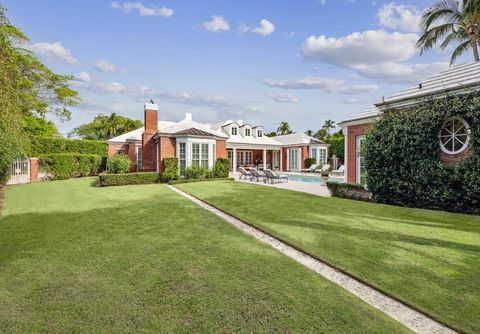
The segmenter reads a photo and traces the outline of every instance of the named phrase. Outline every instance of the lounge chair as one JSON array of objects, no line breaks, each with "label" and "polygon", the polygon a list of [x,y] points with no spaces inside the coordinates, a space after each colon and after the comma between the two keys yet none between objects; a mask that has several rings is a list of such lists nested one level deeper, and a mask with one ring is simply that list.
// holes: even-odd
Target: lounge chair
[{"label": "lounge chair", "polygon": [[314,173],[317,168],[317,165],[316,164],[312,164],[309,168],[305,169],[302,169],[301,172],[307,172]]},{"label": "lounge chair", "polygon": [[328,174],[331,170],[331,166],[328,164],[324,164],[321,169],[317,170],[317,172],[323,174],[321,175],[325,174]]},{"label": "lounge chair", "polygon": [[240,179],[251,179],[253,175],[252,174],[252,173],[248,171],[243,167],[239,167],[238,170],[241,174],[239,178]]},{"label": "lounge chair", "polygon": [[345,170],[345,166],[343,165],[341,165],[338,170],[334,170],[330,172],[329,176],[334,177],[343,177],[344,175]]},{"label": "lounge chair", "polygon": [[264,180],[265,184],[266,183],[268,179],[272,184],[276,181],[282,182],[280,181],[285,180],[287,183],[288,181],[288,177],[285,175],[280,175],[276,173],[269,169],[266,169],[264,170],[266,177]]},{"label": "lounge chair", "polygon": [[249,180],[253,181],[255,179],[256,182],[259,182],[259,180],[263,180],[265,181],[266,176],[263,172],[259,172],[256,168],[251,168],[250,171],[252,175],[251,179]]}]

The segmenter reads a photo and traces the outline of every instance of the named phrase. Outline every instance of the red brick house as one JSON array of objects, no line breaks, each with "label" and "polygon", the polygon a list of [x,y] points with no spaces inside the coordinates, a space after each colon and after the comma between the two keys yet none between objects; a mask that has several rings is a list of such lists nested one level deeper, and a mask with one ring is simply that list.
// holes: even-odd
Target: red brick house
[{"label": "red brick house", "polygon": [[[362,144],[370,126],[385,110],[401,111],[403,108],[413,106],[428,99],[445,97],[446,95],[466,93],[475,89],[480,89],[480,63],[468,63],[452,67],[417,84],[399,92],[375,104],[375,107],[341,122],[339,124],[343,129],[345,136],[345,181],[352,183],[363,183],[363,178],[365,173],[362,152]],[[460,117],[451,117],[446,120],[439,136],[439,142],[441,150],[440,159],[446,162],[459,162],[469,153],[469,137],[466,132],[469,127],[466,121]],[[448,131],[450,127],[463,130],[455,135]],[[447,135],[443,136],[443,130]]]},{"label": "red brick house", "polygon": [[305,167],[305,159],[311,157],[315,158],[319,166],[327,162],[329,145],[314,138],[301,134],[297,134],[275,137],[268,137],[264,135],[264,127],[257,125],[256,126],[240,121],[234,121],[230,120],[216,124],[200,123],[193,121],[191,114],[186,114],[186,118],[178,122],[164,121],[158,121],[158,108],[156,104],[146,103],[144,111],[144,127],[135,130],[109,140],[108,154],[110,158],[116,154],[126,154],[132,162],[131,171],[154,171],[163,172],[163,158],[178,157],[181,171],[194,164],[210,168],[214,166],[216,159],[221,157],[230,159],[230,168],[235,173],[240,166],[250,167],[269,168],[282,171],[299,171]]}]

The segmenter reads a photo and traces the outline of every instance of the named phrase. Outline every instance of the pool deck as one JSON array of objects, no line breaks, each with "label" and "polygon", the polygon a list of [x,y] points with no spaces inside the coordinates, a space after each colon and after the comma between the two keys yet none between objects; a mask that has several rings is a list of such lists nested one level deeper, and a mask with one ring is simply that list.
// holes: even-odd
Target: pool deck
[{"label": "pool deck", "polygon": [[[281,189],[285,189],[302,192],[324,197],[330,197],[331,195],[329,191],[326,186],[318,183],[313,183],[296,181],[292,181],[272,184],[267,182],[266,184],[262,181],[258,182],[247,180],[243,180],[239,179],[239,175],[235,175],[231,174],[230,176],[235,178],[236,181],[259,185],[263,186],[267,186]],[[310,174],[301,174],[307,176]],[[284,174],[290,174],[288,173],[281,173]],[[295,175],[292,172],[291,175]]]}]

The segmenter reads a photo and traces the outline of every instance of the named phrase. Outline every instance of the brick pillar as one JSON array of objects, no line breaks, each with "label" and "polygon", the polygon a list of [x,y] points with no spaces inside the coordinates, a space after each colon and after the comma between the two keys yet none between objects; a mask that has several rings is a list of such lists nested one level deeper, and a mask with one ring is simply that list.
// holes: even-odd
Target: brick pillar
[{"label": "brick pillar", "polygon": [[128,155],[130,162],[131,160],[130,170],[128,171],[132,172],[136,172],[137,170],[136,162],[137,162],[136,146],[135,142],[130,142],[128,145]]},{"label": "brick pillar", "polygon": [[158,108],[156,104],[148,103],[145,104],[144,117],[144,131],[142,135],[142,171],[147,172],[156,172],[156,146],[153,137],[158,131]]},{"label": "brick pillar", "polygon": [[39,178],[39,163],[38,158],[31,158],[29,159],[30,163],[30,171],[29,169],[30,177],[30,183],[33,183],[38,182]]}]

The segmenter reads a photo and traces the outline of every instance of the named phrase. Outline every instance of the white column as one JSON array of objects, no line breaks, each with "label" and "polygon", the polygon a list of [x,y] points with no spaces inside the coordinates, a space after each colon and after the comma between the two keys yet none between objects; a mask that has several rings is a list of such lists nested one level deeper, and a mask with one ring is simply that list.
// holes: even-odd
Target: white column
[{"label": "white column", "polygon": [[345,144],[344,151],[344,182],[348,182],[348,141],[348,127],[347,125],[344,129],[345,141],[344,139]]},{"label": "white column", "polygon": [[263,149],[263,170],[267,169],[266,168],[266,149]]},{"label": "white column", "polygon": [[283,150],[280,150],[279,153],[280,156],[279,157],[280,164],[279,169],[281,171],[283,171]]},{"label": "white column", "polygon": [[233,175],[236,175],[237,169],[237,155],[236,148],[233,148],[233,160],[232,169]]},{"label": "white column", "polygon": [[289,162],[290,156],[290,149],[287,149],[286,151],[287,155],[286,160],[286,171],[290,171],[290,167],[289,163],[291,162]]}]

